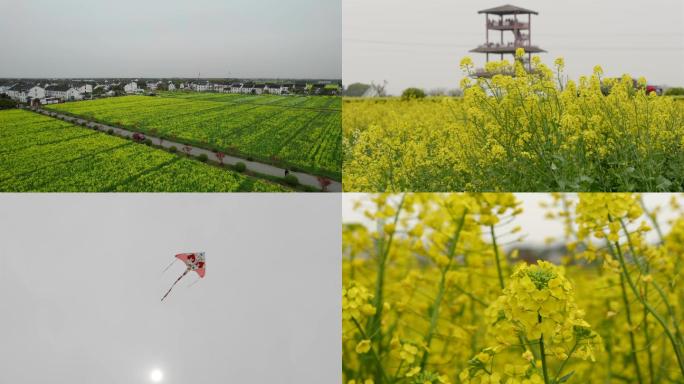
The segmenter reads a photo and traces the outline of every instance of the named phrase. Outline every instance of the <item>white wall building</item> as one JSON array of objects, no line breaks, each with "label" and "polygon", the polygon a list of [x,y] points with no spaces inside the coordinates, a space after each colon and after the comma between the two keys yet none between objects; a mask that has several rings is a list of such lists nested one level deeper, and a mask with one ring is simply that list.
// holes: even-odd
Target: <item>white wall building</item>
[{"label": "white wall building", "polygon": [[274,94],[280,95],[282,92],[282,86],[277,84],[267,84],[264,90],[265,93]]},{"label": "white wall building", "polygon": [[90,84],[84,83],[86,84],[79,84],[74,86],[76,90],[83,94],[88,93],[92,93],[93,91],[93,86]]},{"label": "white wall building", "polygon": [[5,93],[14,100],[21,102],[27,102],[29,88],[24,85],[16,84],[8,89]]},{"label": "white wall building", "polygon": [[83,98],[83,94],[78,90],[76,88],[70,87],[66,92],[66,100],[82,100]]},{"label": "white wall building", "polygon": [[82,100],[84,98],[83,94],[76,88],[65,85],[51,85],[46,88],[45,92],[45,96],[52,98],[57,98],[66,101]]},{"label": "white wall building", "polygon": [[39,86],[35,86],[31,88],[30,88],[27,93],[27,97],[33,98],[42,99],[46,97],[46,90],[43,88]]},{"label": "white wall building", "polygon": [[125,85],[124,86],[124,91],[127,93],[133,93],[137,92],[138,88],[137,87],[137,83],[133,81]]}]

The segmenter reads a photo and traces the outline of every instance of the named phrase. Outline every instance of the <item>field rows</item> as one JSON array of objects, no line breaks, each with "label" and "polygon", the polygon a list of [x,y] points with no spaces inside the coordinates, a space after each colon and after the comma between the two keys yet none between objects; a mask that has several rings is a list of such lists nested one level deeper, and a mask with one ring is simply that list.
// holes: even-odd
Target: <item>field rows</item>
[{"label": "field rows", "polygon": [[338,97],[306,96],[294,96],[260,95],[227,94],[213,93],[200,93],[194,92],[190,93],[176,92],[168,92],[161,94],[165,97],[169,97],[181,99],[209,101],[213,101],[236,104],[249,104],[266,105],[286,107],[294,107],[316,109],[324,109],[341,110],[342,100]]},{"label": "field rows", "polygon": [[57,192],[76,191],[84,192],[107,191],[136,192],[155,191],[163,192],[202,191],[230,192],[235,191],[282,191],[281,187],[187,159],[123,139],[107,135],[26,111],[13,110],[0,112],[0,187],[0,191],[53,191]]},{"label": "field rows", "polygon": [[250,95],[169,93],[162,97],[130,96],[54,105],[47,108],[171,139],[260,161],[285,166],[341,180],[341,99],[330,97],[289,97],[270,95],[258,96]]}]

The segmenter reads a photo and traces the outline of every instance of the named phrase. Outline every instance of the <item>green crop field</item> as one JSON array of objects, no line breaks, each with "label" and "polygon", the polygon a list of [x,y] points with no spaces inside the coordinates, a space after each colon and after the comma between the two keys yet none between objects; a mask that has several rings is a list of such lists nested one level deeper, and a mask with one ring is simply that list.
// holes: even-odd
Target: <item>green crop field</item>
[{"label": "green crop field", "polygon": [[175,155],[124,139],[91,130],[27,111],[19,110],[0,111],[0,191],[50,191],[57,192],[76,191],[80,192],[109,191],[134,192],[205,192],[260,191],[267,192],[284,191],[282,187]]},{"label": "green crop field", "polygon": [[46,107],[52,110],[90,119],[205,148],[341,180],[341,165],[342,157],[341,98],[317,96],[312,97],[294,96],[221,94],[207,93],[166,92],[157,97],[141,96],[128,96],[53,105]]}]

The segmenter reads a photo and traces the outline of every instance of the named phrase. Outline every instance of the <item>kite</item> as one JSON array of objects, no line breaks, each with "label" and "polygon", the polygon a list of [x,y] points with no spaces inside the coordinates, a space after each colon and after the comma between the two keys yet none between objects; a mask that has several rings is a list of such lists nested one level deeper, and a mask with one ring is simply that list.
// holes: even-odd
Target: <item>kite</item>
[{"label": "kite", "polygon": [[[183,261],[186,265],[186,269],[181,275],[172,285],[166,293],[161,300],[162,301],[167,297],[175,285],[185,276],[191,271],[195,271],[199,276],[200,278],[204,278],[206,265],[204,252],[196,252],[192,253],[183,253],[175,255],[175,259]],[[166,271],[176,260],[175,260],[164,270]]]}]

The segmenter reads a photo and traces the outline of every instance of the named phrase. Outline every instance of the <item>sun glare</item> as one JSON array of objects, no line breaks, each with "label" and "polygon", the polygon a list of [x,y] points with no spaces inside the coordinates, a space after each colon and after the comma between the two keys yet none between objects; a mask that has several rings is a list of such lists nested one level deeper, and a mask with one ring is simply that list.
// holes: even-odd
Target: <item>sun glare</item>
[{"label": "sun glare", "polygon": [[160,383],[163,379],[163,374],[161,370],[157,369],[154,370],[150,372],[150,380],[155,383]]}]

